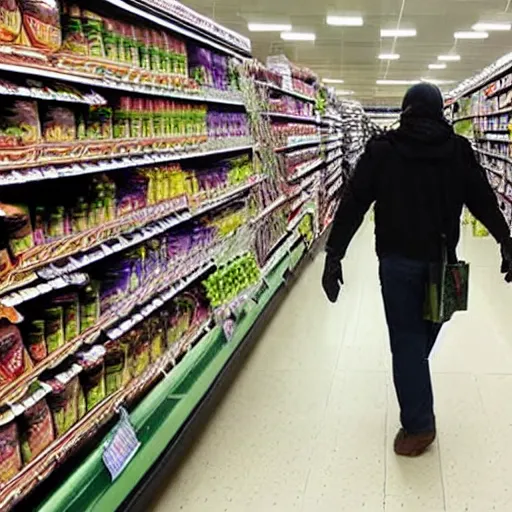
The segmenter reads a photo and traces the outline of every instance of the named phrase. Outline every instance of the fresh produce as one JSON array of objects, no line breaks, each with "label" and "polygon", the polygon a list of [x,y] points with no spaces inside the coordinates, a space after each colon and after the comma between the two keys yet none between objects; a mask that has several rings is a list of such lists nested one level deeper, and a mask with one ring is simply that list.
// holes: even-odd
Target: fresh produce
[{"label": "fresh produce", "polygon": [[217,307],[233,299],[246,289],[260,280],[260,271],[253,253],[249,253],[239,257],[232,262],[212,273],[203,283],[207,291],[207,297],[210,301],[213,307]]}]

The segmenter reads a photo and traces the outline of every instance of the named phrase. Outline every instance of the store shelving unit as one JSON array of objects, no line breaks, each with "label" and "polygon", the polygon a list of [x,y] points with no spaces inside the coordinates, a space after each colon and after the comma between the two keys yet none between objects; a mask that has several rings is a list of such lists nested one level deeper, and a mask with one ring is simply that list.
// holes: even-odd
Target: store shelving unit
[{"label": "store shelving unit", "polygon": [[[180,444],[236,359],[254,340],[253,332],[314,250],[327,230],[351,159],[356,158],[369,135],[363,128],[361,109],[331,97],[327,108],[316,108],[318,96],[329,94],[310,71],[296,67],[281,56],[270,58],[267,67],[250,59],[250,41],[172,0],[101,0],[94,15],[85,14],[86,3],[62,1],[62,15],[53,13],[59,44],[43,51],[16,43],[0,47],[0,95],[7,106],[2,109],[6,128],[0,134],[0,208],[9,244],[0,250],[2,265],[0,284],[0,344],[16,343],[17,362],[0,361],[8,369],[21,363],[19,372],[0,371],[0,433],[7,468],[0,476],[0,510],[113,510],[142,504],[164,461],[183,448]],[[114,481],[103,462],[106,440],[111,439],[120,407],[126,408],[141,447]],[[34,440],[24,426],[36,404],[44,435]],[[27,112],[28,127],[22,130],[12,112]],[[63,428],[58,415],[70,413]],[[62,393],[66,393],[66,411],[61,411]],[[222,279],[243,272],[245,279]],[[77,46],[68,45],[71,28]]]},{"label": "store shelving unit", "polygon": [[512,75],[512,61],[510,53],[499,60],[474,77],[469,78],[450,92],[447,104],[449,115],[452,119],[456,132],[470,139],[483,167],[487,172],[489,181],[497,196],[508,223],[512,226],[512,118],[512,96],[510,95]]}]

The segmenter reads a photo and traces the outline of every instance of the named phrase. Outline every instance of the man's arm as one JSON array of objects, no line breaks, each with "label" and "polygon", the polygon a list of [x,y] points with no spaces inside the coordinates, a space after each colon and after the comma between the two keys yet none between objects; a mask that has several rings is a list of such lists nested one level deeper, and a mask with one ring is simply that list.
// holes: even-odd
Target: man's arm
[{"label": "man's arm", "polygon": [[375,199],[374,180],[374,161],[372,157],[372,143],[370,142],[358,163],[352,177],[348,180],[343,189],[341,201],[336,212],[329,238],[326,245],[326,251],[328,255],[338,260],[343,259],[349,244],[355,234],[361,225],[366,213]]},{"label": "man's arm", "polygon": [[478,162],[472,149],[468,143],[467,148],[469,164],[467,171],[466,193],[465,202],[470,211],[489,231],[499,244],[505,243],[510,237],[510,229],[499,207],[497,198],[491,187],[484,170]]}]

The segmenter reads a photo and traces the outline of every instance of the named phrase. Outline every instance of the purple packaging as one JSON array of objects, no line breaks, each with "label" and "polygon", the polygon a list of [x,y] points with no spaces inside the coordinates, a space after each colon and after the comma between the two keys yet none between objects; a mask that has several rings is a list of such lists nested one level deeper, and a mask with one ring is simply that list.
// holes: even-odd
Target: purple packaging
[{"label": "purple packaging", "polygon": [[100,281],[100,310],[101,314],[106,312],[115,307],[118,302],[126,298],[129,293],[131,270],[129,261],[122,261],[114,268],[109,269],[103,273],[102,273]]}]

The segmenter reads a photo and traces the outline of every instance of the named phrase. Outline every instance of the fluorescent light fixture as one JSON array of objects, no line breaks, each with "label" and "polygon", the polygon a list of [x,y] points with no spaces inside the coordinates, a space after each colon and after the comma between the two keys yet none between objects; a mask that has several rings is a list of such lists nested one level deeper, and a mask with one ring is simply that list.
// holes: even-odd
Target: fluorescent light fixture
[{"label": "fluorescent light fixture", "polygon": [[282,32],[281,35],[281,39],[285,40],[286,41],[315,41],[317,36],[313,33],[290,32]]},{"label": "fluorescent light fixture", "polygon": [[455,32],[454,34],[454,38],[457,39],[486,39],[490,36],[487,32],[471,31],[462,31],[460,32]]},{"label": "fluorescent light fixture", "polygon": [[385,37],[414,37],[418,34],[417,33],[416,29],[381,29],[380,35],[384,38]]},{"label": "fluorescent light fixture", "polygon": [[442,85],[451,84],[455,82],[452,80],[442,80],[431,78],[421,78],[422,83],[423,82],[426,82],[437,85]]},{"label": "fluorescent light fixture", "polygon": [[327,16],[326,21],[328,25],[337,26],[363,26],[364,21],[362,17],[358,16]]},{"label": "fluorescent light fixture", "polygon": [[398,54],[381,54],[377,57],[381,60],[396,60],[400,59],[400,55]]},{"label": "fluorescent light fixture", "polygon": [[443,62],[454,61],[460,61],[461,59],[460,55],[450,54],[452,55],[439,55],[438,58],[439,61],[445,61]]},{"label": "fluorescent light fixture", "polygon": [[356,94],[351,90],[337,90],[335,91],[336,95],[341,96],[348,96]]},{"label": "fluorescent light fixture", "polygon": [[485,22],[481,22],[473,25],[472,29],[476,31],[510,31],[512,28],[512,24],[510,23]]},{"label": "fluorescent light fixture", "polygon": [[446,69],[447,65],[442,63],[440,64],[430,64],[428,67],[429,69],[434,70],[439,70]]},{"label": "fluorescent light fixture", "polygon": [[382,79],[376,81],[377,85],[413,85],[419,82],[419,80],[394,80]]},{"label": "fluorescent light fixture", "polygon": [[289,24],[284,24],[262,23],[248,23],[248,27],[249,31],[254,32],[284,32],[292,30],[292,26]]},{"label": "fluorescent light fixture", "polygon": [[325,78],[321,80],[327,84],[343,84],[344,82],[344,80],[342,79],[337,79]]}]

